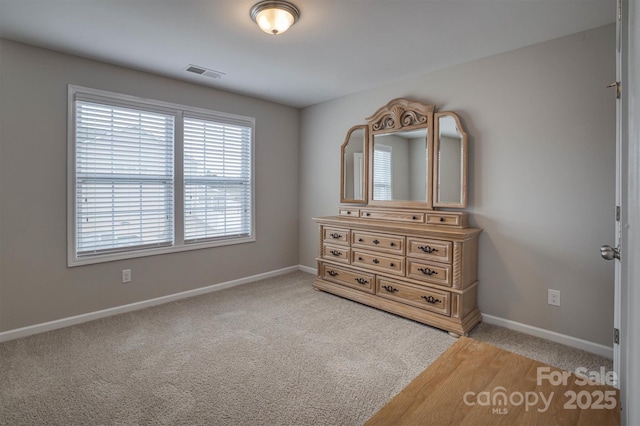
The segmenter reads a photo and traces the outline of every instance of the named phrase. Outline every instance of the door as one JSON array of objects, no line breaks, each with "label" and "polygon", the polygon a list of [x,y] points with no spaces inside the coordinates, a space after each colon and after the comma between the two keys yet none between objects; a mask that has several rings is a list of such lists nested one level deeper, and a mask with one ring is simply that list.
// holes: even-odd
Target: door
[{"label": "door", "polygon": [[[614,327],[613,350],[613,368],[617,379],[620,377],[620,343],[621,313],[621,295],[622,271],[620,246],[622,246],[622,219],[621,215],[622,197],[622,170],[623,126],[622,93],[621,89],[622,73],[623,36],[622,25],[622,0],[618,0],[616,15],[616,81],[609,86],[615,90],[616,102],[616,150],[615,205],[615,224],[614,247],[607,245],[601,246],[601,254],[603,258],[615,262],[614,269]],[[616,379],[615,387],[620,387],[620,381]]]},{"label": "door", "polygon": [[621,410],[621,424],[640,425],[640,356],[640,308],[640,224],[640,2],[633,0],[622,0],[622,15],[618,25],[622,25],[619,58],[622,63],[622,154],[622,179],[621,248],[621,292],[616,294],[616,320],[620,326],[620,346],[614,345],[614,352],[619,380]]}]

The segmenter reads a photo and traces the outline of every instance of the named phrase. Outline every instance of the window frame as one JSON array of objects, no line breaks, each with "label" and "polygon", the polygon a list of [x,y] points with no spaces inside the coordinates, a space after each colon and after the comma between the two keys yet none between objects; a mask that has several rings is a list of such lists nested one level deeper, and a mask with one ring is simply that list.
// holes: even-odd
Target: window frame
[{"label": "window frame", "polygon": [[[67,266],[70,267],[129,259],[164,254],[253,242],[256,242],[255,167],[255,118],[173,103],[69,84],[68,88],[67,153]],[[174,186],[174,220],[173,224],[174,230],[173,243],[168,246],[137,249],[112,253],[100,253],[93,255],[78,256],[76,251],[76,124],[75,103],[76,99],[116,106],[139,109],[173,115],[175,119],[173,148]],[[185,115],[198,117],[205,120],[251,127],[250,150],[251,195],[250,232],[249,236],[223,238],[184,243],[184,196],[185,192],[184,179],[184,134],[183,119]]]}]

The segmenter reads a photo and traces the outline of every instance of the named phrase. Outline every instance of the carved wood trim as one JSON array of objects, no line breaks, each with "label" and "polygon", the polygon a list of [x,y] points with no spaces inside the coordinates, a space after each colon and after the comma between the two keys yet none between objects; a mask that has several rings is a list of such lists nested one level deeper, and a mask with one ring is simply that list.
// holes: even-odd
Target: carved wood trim
[{"label": "carved wood trim", "polygon": [[[319,229],[320,235],[319,233],[318,247],[319,251],[318,252],[321,257],[323,253],[324,235],[324,226],[320,224]],[[322,277],[322,273],[319,262],[318,261],[317,275],[320,279]]]},{"label": "carved wood trim", "polygon": [[460,294],[452,293],[451,296],[451,317],[454,318],[459,318],[461,317],[460,312],[461,311],[460,306],[461,302],[460,298]]},{"label": "carved wood trim", "polygon": [[452,288],[462,289],[464,285],[462,278],[462,248],[463,250],[462,244],[458,242],[454,242],[453,247],[453,265],[452,284]]},{"label": "carved wood trim", "polygon": [[397,98],[388,102],[387,104],[380,108],[372,115],[365,120],[371,127],[372,132],[381,132],[419,127],[426,127],[432,119],[435,108],[435,105],[428,105],[418,101],[414,101],[403,98]]}]

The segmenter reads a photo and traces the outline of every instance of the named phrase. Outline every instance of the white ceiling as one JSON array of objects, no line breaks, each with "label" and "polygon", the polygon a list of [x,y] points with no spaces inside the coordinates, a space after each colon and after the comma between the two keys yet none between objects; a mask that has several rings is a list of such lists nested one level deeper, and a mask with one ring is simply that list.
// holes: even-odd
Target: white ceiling
[{"label": "white ceiling", "polygon": [[[611,23],[615,20],[615,0],[292,0],[301,10],[301,18],[288,32],[278,36],[264,34],[249,18],[249,9],[259,0],[0,0],[0,37],[266,99],[297,107],[307,106],[395,81]],[[219,81],[183,71],[190,63],[226,73]]]}]

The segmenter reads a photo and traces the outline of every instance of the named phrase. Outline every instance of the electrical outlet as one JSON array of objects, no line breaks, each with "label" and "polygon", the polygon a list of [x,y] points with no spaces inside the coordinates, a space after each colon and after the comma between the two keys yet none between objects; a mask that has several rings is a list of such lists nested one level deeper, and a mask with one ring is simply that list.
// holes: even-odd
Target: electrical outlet
[{"label": "electrical outlet", "polygon": [[127,283],[131,282],[132,278],[132,276],[131,269],[126,269],[122,270],[122,283]]},{"label": "electrical outlet", "polygon": [[556,306],[560,306],[560,291],[558,290],[548,289],[548,304],[551,305]]}]

